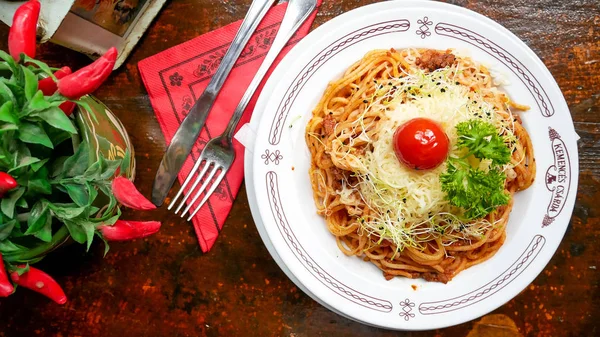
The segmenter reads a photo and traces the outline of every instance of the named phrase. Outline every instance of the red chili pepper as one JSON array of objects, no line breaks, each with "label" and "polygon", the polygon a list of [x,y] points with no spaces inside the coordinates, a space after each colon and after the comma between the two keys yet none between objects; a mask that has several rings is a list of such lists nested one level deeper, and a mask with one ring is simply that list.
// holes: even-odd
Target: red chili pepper
[{"label": "red chili pepper", "polygon": [[10,175],[4,172],[0,172],[0,198],[4,197],[5,193],[17,187],[18,185],[15,179]]},{"label": "red chili pepper", "polygon": [[[50,76],[45,78],[38,81],[38,89],[42,91],[45,96],[50,96],[54,94],[58,89],[57,83]],[[61,79],[68,75],[72,73],[71,67],[65,66],[56,71],[54,75],[57,79]]]},{"label": "red chili pepper", "polygon": [[[45,96],[50,96],[54,94],[58,89],[57,83],[50,77],[42,79],[38,81],[38,89],[42,91]],[[64,102],[58,107],[68,116],[70,116],[76,106],[76,104],[72,102]],[[58,70],[54,73],[55,77],[59,80],[72,73],[72,71],[67,65]]]},{"label": "red chili pepper", "polygon": [[76,106],[76,104],[72,102],[68,101],[63,103],[58,107],[68,116],[70,116],[74,110]]},{"label": "red chili pepper", "polygon": [[156,209],[156,206],[141,194],[130,180],[121,176],[117,176],[112,182],[112,191],[115,197],[120,203],[129,208],[137,210],[151,210]]},{"label": "red chili pepper", "polygon": [[[51,299],[57,303],[62,304],[66,303],[67,298],[63,290],[57,282],[52,277],[40,270],[29,266],[29,271],[21,275],[19,275],[16,271],[11,273],[11,279],[18,285],[33,290]],[[24,266],[20,266],[20,268],[24,268]]]},{"label": "red chili pepper", "polygon": [[10,281],[9,281],[7,272],[2,258],[2,254],[0,252],[0,297],[7,297],[13,293],[14,291],[14,287]]},{"label": "red chili pepper", "polygon": [[58,85],[58,89],[59,93],[68,98],[73,99],[77,99],[83,96],[91,93],[98,89],[103,82],[107,79],[112,71],[116,61],[117,55],[117,49],[112,47],[101,57],[91,64],[59,80]]},{"label": "red chili pepper", "polygon": [[31,0],[17,8],[14,14],[12,26],[9,31],[8,44],[9,52],[14,59],[18,61],[22,52],[33,59],[35,57],[36,49],[36,33],[41,4],[36,0]]},{"label": "red chili pepper", "polygon": [[143,238],[158,232],[161,226],[161,223],[157,221],[145,221],[147,222],[133,221],[117,220],[115,224],[111,226],[103,225],[98,227],[98,229],[106,240],[111,241],[126,241],[139,238]]}]

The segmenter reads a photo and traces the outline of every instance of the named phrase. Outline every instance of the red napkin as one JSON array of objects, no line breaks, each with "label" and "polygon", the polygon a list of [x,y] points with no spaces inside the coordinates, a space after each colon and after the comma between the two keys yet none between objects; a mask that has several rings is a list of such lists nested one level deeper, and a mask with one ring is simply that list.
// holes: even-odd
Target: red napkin
[{"label": "red napkin", "polygon": [[[241,24],[241,20],[169,49],[139,62],[138,66],[158,121],[167,142],[170,142],[182,121],[208,84]],[[198,140],[178,177],[181,184],[189,173],[207,141],[223,132],[241,98],[261,64],[276,34],[287,7],[287,2],[272,8],[253,35],[230,74],[210,113]],[[243,179],[244,147],[234,139],[236,157],[232,167],[214,193],[193,219],[200,246],[203,252],[208,252],[215,242],[230,211]],[[275,67],[284,55],[302,38],[307,34],[316,15],[316,10],[293,37],[277,59]],[[240,122],[240,127],[249,120],[264,81],[248,106]]]}]

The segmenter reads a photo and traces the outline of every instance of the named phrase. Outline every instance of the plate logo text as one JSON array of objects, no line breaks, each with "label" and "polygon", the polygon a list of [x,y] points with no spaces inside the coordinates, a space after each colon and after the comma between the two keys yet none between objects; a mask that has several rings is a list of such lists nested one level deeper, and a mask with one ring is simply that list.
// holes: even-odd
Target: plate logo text
[{"label": "plate logo text", "polygon": [[551,141],[552,151],[554,155],[554,163],[547,169],[545,177],[546,188],[552,193],[552,195],[541,227],[545,227],[551,224],[554,220],[562,211],[569,192],[571,176],[571,165],[569,155],[564,142],[556,130],[549,128],[549,136]]}]

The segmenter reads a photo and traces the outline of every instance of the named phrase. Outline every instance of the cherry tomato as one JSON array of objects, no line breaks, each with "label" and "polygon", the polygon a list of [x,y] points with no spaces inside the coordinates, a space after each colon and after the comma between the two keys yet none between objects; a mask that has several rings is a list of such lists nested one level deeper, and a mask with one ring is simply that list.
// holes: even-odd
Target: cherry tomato
[{"label": "cherry tomato", "polygon": [[409,167],[416,170],[423,170],[432,169],[438,166],[445,161],[449,151],[449,138],[438,123],[430,119],[424,118],[415,118],[398,127],[394,135],[394,147],[396,155],[400,161]]}]

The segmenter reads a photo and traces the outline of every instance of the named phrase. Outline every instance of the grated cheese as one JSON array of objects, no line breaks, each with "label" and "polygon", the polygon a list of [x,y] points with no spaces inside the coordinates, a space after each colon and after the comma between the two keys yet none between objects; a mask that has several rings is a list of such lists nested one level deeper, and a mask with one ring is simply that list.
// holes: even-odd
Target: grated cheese
[{"label": "grated cheese", "polygon": [[[420,247],[420,243],[428,241],[436,237],[444,239],[445,243],[450,243],[457,239],[481,236],[492,224],[483,219],[467,224],[459,220],[460,211],[446,200],[439,177],[446,169],[445,163],[434,169],[425,171],[416,171],[400,163],[394,152],[393,136],[398,126],[414,118],[423,117],[437,121],[449,137],[451,149],[455,149],[458,138],[455,127],[459,123],[475,118],[479,118],[502,127],[502,118],[495,113],[493,106],[464,86],[458,85],[439,71],[431,74],[418,74],[396,79],[397,85],[411,93],[409,101],[402,102],[386,93],[375,93],[385,99],[373,99],[369,109],[379,109],[385,115],[378,123],[376,131],[377,139],[370,139],[370,146],[363,156],[358,156],[352,161],[353,171],[357,173],[358,183],[354,187],[345,183],[338,193],[342,196],[341,201],[351,203],[358,194],[373,212],[367,221],[361,221],[362,228],[368,232],[393,241],[401,251],[405,246]],[[486,161],[474,164],[484,169],[490,164]],[[452,150],[450,155],[460,157],[462,153]],[[393,103],[389,104],[390,98],[394,99]]]}]

